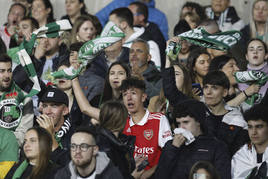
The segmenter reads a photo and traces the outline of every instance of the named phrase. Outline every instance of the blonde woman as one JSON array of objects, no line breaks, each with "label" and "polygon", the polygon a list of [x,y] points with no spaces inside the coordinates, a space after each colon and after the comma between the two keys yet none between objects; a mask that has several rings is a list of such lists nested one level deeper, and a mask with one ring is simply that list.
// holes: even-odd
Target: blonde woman
[{"label": "blonde woman", "polygon": [[250,34],[251,38],[258,38],[262,40],[267,44],[268,44],[268,0],[255,0],[255,2],[253,3],[251,16],[250,21]]}]

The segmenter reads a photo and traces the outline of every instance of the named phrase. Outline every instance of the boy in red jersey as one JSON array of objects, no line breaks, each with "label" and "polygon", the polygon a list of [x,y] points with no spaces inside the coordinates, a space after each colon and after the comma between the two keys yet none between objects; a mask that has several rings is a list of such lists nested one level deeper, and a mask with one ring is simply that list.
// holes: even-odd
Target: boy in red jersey
[{"label": "boy in red jersey", "polygon": [[134,154],[134,158],[144,157],[148,158],[149,164],[145,169],[142,174],[144,178],[150,178],[153,174],[155,170],[163,147],[167,141],[172,139],[172,137],[169,123],[166,117],[161,113],[152,113],[145,109],[143,103],[147,96],[145,92],[145,82],[134,77],[132,77],[127,79],[122,82],[121,89],[123,97],[123,101],[130,115],[129,116],[125,127],[123,133],[127,135],[131,135],[136,136],[135,149]]}]

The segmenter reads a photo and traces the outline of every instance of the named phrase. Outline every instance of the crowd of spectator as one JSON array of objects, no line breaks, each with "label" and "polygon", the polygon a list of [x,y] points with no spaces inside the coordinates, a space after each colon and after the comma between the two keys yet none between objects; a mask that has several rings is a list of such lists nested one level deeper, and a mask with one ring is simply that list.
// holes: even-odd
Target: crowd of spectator
[{"label": "crowd of spectator", "polygon": [[[205,7],[198,3],[187,1],[178,12],[178,22],[172,30],[174,37],[168,37],[168,22],[165,14],[156,8],[154,0],[114,0],[94,15],[87,11],[84,0],[65,0],[66,15],[57,20],[54,16],[52,3],[48,0],[14,0],[7,15],[7,22],[0,27],[0,179],[125,179],[246,179],[261,179],[268,178],[268,63],[268,0],[255,0],[249,14],[249,24],[245,24],[231,4],[231,0],[211,0],[210,5]],[[63,73],[67,71],[74,76],[55,77],[55,72]],[[113,36],[114,31],[118,31],[124,36]],[[86,66],[83,56],[87,53]],[[72,28],[60,29],[65,25]],[[108,39],[116,39],[112,43]]]}]

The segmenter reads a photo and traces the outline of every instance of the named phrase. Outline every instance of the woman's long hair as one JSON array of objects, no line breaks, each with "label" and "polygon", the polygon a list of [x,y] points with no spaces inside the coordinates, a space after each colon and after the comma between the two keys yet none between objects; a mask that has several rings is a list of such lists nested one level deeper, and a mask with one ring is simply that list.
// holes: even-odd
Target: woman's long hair
[{"label": "woman's long hair", "polygon": [[49,14],[48,13],[47,22],[45,23],[50,23],[55,21],[54,16],[53,7],[51,2],[49,1],[51,0],[41,0],[45,6],[46,9],[50,8],[51,10]]},{"label": "woman's long hair", "polygon": [[83,6],[80,11],[81,15],[88,15],[86,6],[84,2],[84,0],[79,0],[79,3],[83,3]]},{"label": "woman's long hair", "polygon": [[[257,29],[256,24],[253,18],[254,18],[253,15],[254,7],[257,2],[263,1],[267,3],[268,6],[268,0],[255,0],[251,8],[253,9],[251,9],[250,18],[250,23],[249,21],[250,27],[250,37],[252,38],[256,38],[257,36]],[[268,44],[268,36],[267,38],[268,34],[267,36],[268,32],[268,17],[265,24],[265,29],[263,41],[267,44]]]},{"label": "woman's long hair", "polygon": [[121,133],[123,130],[125,126],[127,117],[128,117],[128,112],[126,108],[122,102],[116,101],[111,100],[106,102],[102,105],[102,106],[100,110],[100,117],[99,115],[100,126],[111,131],[112,132],[117,132]]},{"label": "woman's long hair", "polygon": [[28,130],[28,131],[33,130],[37,133],[39,144],[39,152],[37,162],[33,169],[29,178],[32,179],[41,178],[47,171],[49,164],[50,155],[52,151],[52,138],[48,131],[45,129],[41,127],[33,127],[29,129]]},{"label": "woman's long hair", "polygon": [[109,74],[112,67],[116,65],[119,65],[125,70],[126,74],[126,78],[130,77],[131,75],[131,73],[129,68],[126,63],[119,61],[115,61],[117,62],[112,63],[108,70],[107,75],[106,73],[106,78],[105,82],[104,87],[102,98],[101,104],[102,103],[106,101],[111,100],[113,97],[113,93],[112,88],[109,81]]},{"label": "woman's long hair", "polygon": [[179,67],[182,71],[184,76],[182,89],[182,93],[186,95],[187,96],[192,98],[193,97],[192,88],[192,82],[190,74],[188,69],[180,63],[178,62],[174,62],[172,63],[173,67],[175,65]]},{"label": "woman's long hair", "polygon": [[195,83],[196,79],[196,75],[197,76],[195,71],[194,70],[195,65],[198,58],[200,56],[203,54],[208,55],[210,58],[210,55],[206,50],[205,48],[199,47],[191,51],[188,57],[187,62],[187,67],[189,71],[192,82],[193,83]]},{"label": "woman's long hair", "polygon": [[101,34],[102,28],[102,26],[99,20],[96,16],[88,14],[86,15],[82,15],[77,18],[73,26],[71,33],[71,43],[73,43],[77,42],[77,34],[80,28],[85,21],[90,21],[96,29],[96,36]]}]

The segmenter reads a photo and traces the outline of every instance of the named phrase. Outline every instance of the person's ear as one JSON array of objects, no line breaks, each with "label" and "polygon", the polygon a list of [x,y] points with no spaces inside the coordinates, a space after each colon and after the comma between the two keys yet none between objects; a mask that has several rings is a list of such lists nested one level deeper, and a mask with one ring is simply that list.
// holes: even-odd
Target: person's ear
[{"label": "person's ear", "polygon": [[264,58],[264,60],[267,60],[268,56],[268,54],[267,52]]},{"label": "person's ear", "polygon": [[96,156],[99,151],[99,147],[97,145],[93,147],[93,156]]},{"label": "person's ear", "polygon": [[84,4],[84,3],[81,2],[79,6],[80,10],[83,8]]},{"label": "person's ear", "polygon": [[145,101],[147,98],[147,94],[144,92],[143,91],[142,98],[142,102],[146,102]]},{"label": "person's ear", "polygon": [[148,62],[151,61],[151,57],[152,58],[150,54],[148,52],[147,60]]},{"label": "person's ear", "polygon": [[229,89],[228,91],[228,89],[224,89],[223,92],[223,97],[226,97],[228,94]]},{"label": "person's ear", "polygon": [[68,113],[69,115],[69,108],[65,105],[64,104],[63,112],[63,116],[67,115]]},{"label": "person's ear", "polygon": [[126,21],[122,21],[120,24],[120,28],[123,30],[125,30],[126,29],[128,25]]},{"label": "person's ear", "polygon": [[144,22],[145,18],[146,17],[142,14],[138,16],[139,23],[140,22]]},{"label": "person's ear", "polygon": [[47,8],[46,10],[47,14],[50,14],[51,10],[51,8]]},{"label": "person's ear", "polygon": [[245,56],[245,57],[247,61],[249,61],[248,58],[247,52]]}]

